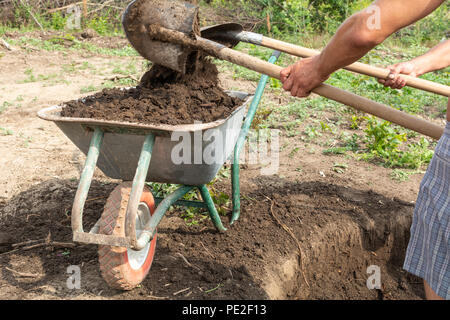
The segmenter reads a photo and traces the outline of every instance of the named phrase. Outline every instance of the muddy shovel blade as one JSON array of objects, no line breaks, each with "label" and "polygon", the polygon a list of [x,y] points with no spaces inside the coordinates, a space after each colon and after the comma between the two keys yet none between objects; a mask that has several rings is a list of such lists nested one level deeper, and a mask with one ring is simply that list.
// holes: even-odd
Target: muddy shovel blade
[{"label": "muddy shovel blade", "polygon": [[190,66],[196,64],[198,52],[179,45],[165,42],[155,41],[150,37],[147,27],[152,24],[155,24],[168,29],[179,31],[191,36],[195,34],[199,35],[198,24],[198,7],[186,2],[174,0],[135,0],[128,5],[123,15],[122,22],[126,36],[131,44],[137,51],[140,55],[156,64],[162,65],[166,67],[184,74]]}]

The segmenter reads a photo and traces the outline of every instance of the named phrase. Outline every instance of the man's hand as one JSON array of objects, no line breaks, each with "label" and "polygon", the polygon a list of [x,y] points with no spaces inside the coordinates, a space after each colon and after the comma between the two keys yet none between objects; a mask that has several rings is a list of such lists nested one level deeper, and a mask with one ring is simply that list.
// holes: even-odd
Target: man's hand
[{"label": "man's hand", "polygon": [[379,79],[379,82],[394,89],[402,89],[406,84],[406,80],[400,75],[403,74],[417,77],[429,72],[442,69],[450,66],[450,40],[447,40],[438,44],[422,56],[417,57],[410,61],[396,64],[388,67],[390,71],[389,80]]},{"label": "man's hand", "polygon": [[377,80],[386,87],[390,87],[393,89],[400,89],[406,86],[406,80],[400,75],[402,74],[411,76],[416,77],[420,75],[417,65],[411,61],[405,62],[399,63],[386,68],[391,71],[387,80],[381,79]]},{"label": "man's hand", "polygon": [[299,97],[306,97],[310,95],[311,91],[328,79],[329,75],[325,76],[320,73],[319,68],[318,56],[315,57],[303,59],[281,71],[281,81],[283,84],[283,89],[290,92],[292,96]]}]

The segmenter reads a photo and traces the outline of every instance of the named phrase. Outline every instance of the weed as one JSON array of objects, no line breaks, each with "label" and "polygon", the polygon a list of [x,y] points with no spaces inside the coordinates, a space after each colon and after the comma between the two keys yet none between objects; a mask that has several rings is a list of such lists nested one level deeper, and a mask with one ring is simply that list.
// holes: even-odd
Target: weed
[{"label": "weed", "polygon": [[84,87],[83,86],[80,90],[80,93],[83,94],[93,92],[98,90],[95,86],[91,84],[91,85]]},{"label": "weed", "polygon": [[0,105],[0,114],[6,110],[9,109],[7,108],[13,105],[13,104],[7,101],[4,101],[2,105]]},{"label": "weed", "polygon": [[327,154],[341,155],[345,154],[348,150],[348,148],[344,147],[331,147],[333,148],[329,148],[322,151],[322,153],[326,155]]},{"label": "weed", "polygon": [[305,128],[304,133],[305,135],[311,139],[313,139],[321,136],[322,135],[317,128],[313,125],[309,125]]},{"label": "weed", "polygon": [[390,174],[390,178],[398,182],[404,182],[409,180],[410,176],[416,174],[421,174],[425,172],[418,170],[410,171],[406,171],[399,169],[394,169]]},{"label": "weed", "polygon": [[332,133],[334,131],[330,128],[329,124],[326,123],[322,121],[320,121],[321,130],[324,132],[328,131]]},{"label": "weed", "polygon": [[22,132],[21,134],[20,132],[19,137],[23,139],[23,146],[24,148],[28,148],[30,143],[33,141],[32,137],[26,136],[24,136]]},{"label": "weed", "polygon": [[98,34],[102,35],[106,35],[112,31],[112,30],[116,31],[114,27],[106,16],[97,16],[99,17],[95,17],[92,19],[87,23],[87,27],[92,29],[96,31]]},{"label": "weed", "polygon": [[27,77],[26,79],[20,82],[21,83],[25,83],[36,82],[37,80],[33,72],[33,69],[29,68],[27,69],[26,69],[24,73]]},{"label": "weed", "polygon": [[343,140],[345,144],[345,148],[350,151],[354,152],[358,152],[360,149],[360,142],[361,138],[356,134],[352,134],[351,136],[347,135],[344,134]]},{"label": "weed", "polygon": [[434,152],[430,148],[430,144],[428,140],[423,138],[418,142],[408,144],[406,148],[400,149],[400,146],[407,140],[406,133],[399,133],[386,121],[381,122],[373,118],[369,118],[367,127],[365,131],[367,135],[367,143],[368,153],[363,154],[361,158],[366,160],[381,159],[385,166],[402,168],[417,169],[430,162]]},{"label": "weed", "polygon": [[0,127],[0,135],[3,136],[7,136],[12,135],[14,134],[12,130]]},{"label": "weed", "polygon": [[337,173],[343,173],[348,169],[348,165],[344,163],[335,163],[333,166],[332,170]]},{"label": "weed", "polygon": [[352,130],[356,130],[360,129],[360,126],[363,121],[364,121],[364,117],[355,115],[354,114],[351,118],[351,122],[350,127]]},{"label": "weed", "polygon": [[297,147],[293,149],[289,154],[289,158],[292,158],[297,154],[300,149],[301,148]]},{"label": "weed", "polygon": [[370,117],[368,120],[367,127],[364,131],[367,136],[367,146],[369,151],[371,155],[382,158],[387,159],[394,157],[397,157],[400,152],[399,147],[406,139],[406,134],[400,134],[392,127],[388,121],[379,121],[374,117]]}]

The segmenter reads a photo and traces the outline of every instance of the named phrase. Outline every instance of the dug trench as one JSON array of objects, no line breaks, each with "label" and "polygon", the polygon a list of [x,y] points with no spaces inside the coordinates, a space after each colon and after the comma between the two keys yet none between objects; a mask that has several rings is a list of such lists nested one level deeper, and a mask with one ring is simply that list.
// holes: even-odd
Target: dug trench
[{"label": "dug trench", "polygon": [[[208,218],[190,227],[179,217],[183,210],[178,208],[169,212],[158,228],[157,250],[150,273],[141,285],[132,291],[122,292],[108,288],[100,275],[96,245],[69,245],[64,248],[64,243],[71,244],[70,212],[78,181],[55,179],[38,184],[0,204],[0,232],[3,236],[0,246],[0,299],[9,299],[252,299],[419,299],[423,297],[421,282],[401,269],[408,241],[413,205],[369,191],[362,191],[334,182],[305,181],[295,182],[277,177],[250,177],[244,172],[242,179],[242,218],[222,234],[217,232]],[[84,223],[86,230],[98,220],[109,193],[118,185],[115,181],[95,179],[91,188],[85,210]],[[67,268],[72,265],[81,267],[81,287],[78,291],[67,288]],[[381,288],[372,290],[367,288],[368,266],[379,266],[381,273]],[[230,193],[230,181],[222,180],[216,186],[220,191]]]}]

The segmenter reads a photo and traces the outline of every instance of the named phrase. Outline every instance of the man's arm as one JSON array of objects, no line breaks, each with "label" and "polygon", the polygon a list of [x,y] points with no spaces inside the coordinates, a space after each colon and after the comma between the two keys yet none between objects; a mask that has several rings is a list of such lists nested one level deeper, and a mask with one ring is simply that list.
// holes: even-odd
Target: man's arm
[{"label": "man's arm", "polygon": [[446,68],[450,66],[450,39],[439,44],[423,55],[406,62],[399,63],[388,67],[391,72],[389,80],[380,79],[379,82],[394,89],[402,89],[406,84],[406,80],[400,74],[404,74],[416,77],[430,72]]},{"label": "man's arm", "polygon": [[295,64],[281,71],[281,79],[285,90],[290,91],[293,96],[305,97],[309,95],[312,90],[323,82],[334,72],[358,60],[396,31],[421,19],[429,14],[442,4],[446,0],[378,0],[373,3],[375,10],[364,10],[353,15],[344,22],[330,42],[320,54],[314,57],[301,60]]}]

